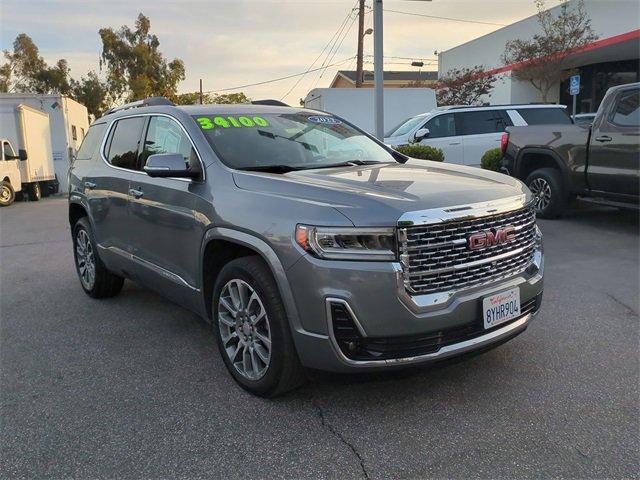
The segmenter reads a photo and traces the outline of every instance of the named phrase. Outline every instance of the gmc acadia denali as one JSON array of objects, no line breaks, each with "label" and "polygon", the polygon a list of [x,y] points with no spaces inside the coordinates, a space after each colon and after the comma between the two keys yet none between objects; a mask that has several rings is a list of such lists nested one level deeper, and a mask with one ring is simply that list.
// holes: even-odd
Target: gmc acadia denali
[{"label": "gmc acadia denali", "polygon": [[113,110],[92,124],[69,172],[69,213],[77,272],[84,292],[97,299],[118,294],[125,278],[137,281],[201,315],[213,324],[220,353],[231,375],[244,388],[261,396],[275,396],[297,386],[304,377],[304,367],[343,372],[390,368],[433,361],[498,345],[524,331],[540,306],[543,287],[542,241],[529,191],[518,179],[469,167],[410,160],[343,120],[325,112],[271,105],[231,105],[175,106],[163,98],[152,98]]}]

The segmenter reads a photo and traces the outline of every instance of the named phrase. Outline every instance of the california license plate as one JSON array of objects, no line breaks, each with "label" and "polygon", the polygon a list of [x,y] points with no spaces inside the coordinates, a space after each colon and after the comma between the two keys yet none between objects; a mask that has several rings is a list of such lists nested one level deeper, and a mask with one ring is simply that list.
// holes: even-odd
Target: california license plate
[{"label": "california license plate", "polygon": [[489,329],[515,318],[521,315],[519,288],[514,288],[483,298],[483,308],[484,328]]}]

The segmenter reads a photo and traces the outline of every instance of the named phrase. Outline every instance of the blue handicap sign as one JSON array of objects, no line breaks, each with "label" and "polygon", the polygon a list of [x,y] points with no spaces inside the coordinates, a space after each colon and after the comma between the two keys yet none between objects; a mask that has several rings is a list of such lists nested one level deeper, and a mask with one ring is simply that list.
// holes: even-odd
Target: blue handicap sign
[{"label": "blue handicap sign", "polygon": [[575,75],[570,77],[570,95],[578,95],[580,90],[580,75]]}]

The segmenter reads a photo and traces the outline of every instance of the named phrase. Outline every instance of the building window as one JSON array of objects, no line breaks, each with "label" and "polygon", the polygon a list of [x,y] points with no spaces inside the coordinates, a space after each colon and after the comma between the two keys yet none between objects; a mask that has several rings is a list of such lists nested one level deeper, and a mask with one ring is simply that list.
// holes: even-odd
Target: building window
[{"label": "building window", "polygon": [[72,125],[71,129],[72,131],[72,137],[74,141],[77,141],[77,130],[75,125]]},{"label": "building window", "polygon": [[80,140],[82,141],[84,139],[85,135],[85,131],[83,127],[80,128],[81,133],[81,137]]}]

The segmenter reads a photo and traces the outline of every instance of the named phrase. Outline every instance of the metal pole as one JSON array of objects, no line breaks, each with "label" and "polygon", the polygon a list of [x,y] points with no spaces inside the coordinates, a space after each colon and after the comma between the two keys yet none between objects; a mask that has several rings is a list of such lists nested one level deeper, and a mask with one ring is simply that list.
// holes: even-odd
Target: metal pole
[{"label": "metal pole", "polygon": [[200,103],[202,106],[203,102],[203,94],[202,79],[200,79],[199,84],[199,97]]},{"label": "metal pole", "polygon": [[375,93],[374,99],[375,119],[375,135],[380,140],[384,140],[384,96],[383,87],[384,83],[383,76],[383,4],[382,0],[374,0],[374,71]]},{"label": "metal pole", "polygon": [[575,124],[576,112],[576,101],[577,95],[573,95],[572,110],[572,118]]},{"label": "metal pole", "polygon": [[365,0],[359,0],[359,9],[358,14],[359,18],[358,31],[357,63],[356,78],[356,88],[362,87],[363,79],[363,53],[364,31],[365,2]]}]

